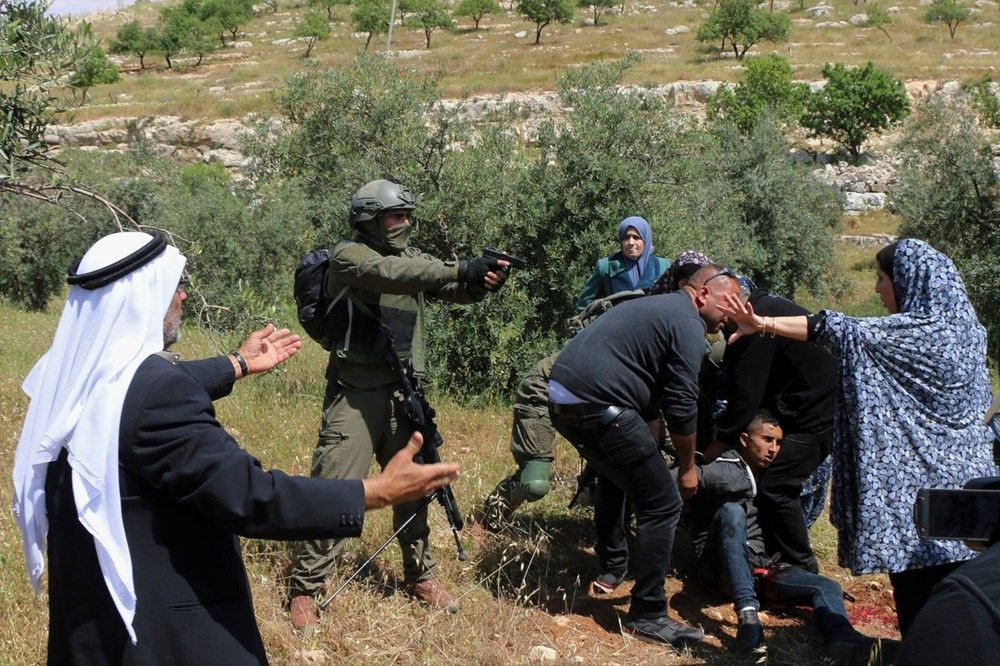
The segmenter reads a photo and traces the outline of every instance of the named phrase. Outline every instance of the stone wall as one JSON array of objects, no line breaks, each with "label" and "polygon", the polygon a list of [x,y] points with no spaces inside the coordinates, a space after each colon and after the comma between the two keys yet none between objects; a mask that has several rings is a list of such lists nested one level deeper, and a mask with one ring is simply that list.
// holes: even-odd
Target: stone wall
[{"label": "stone wall", "polygon": [[[218,162],[237,173],[248,162],[241,150],[243,134],[248,131],[252,118],[199,121],[187,121],[177,116],[154,116],[150,117],[112,117],[66,125],[51,126],[45,136],[45,142],[56,150],[71,147],[87,150],[123,150],[139,142],[146,142],[156,153],[176,156],[188,161]],[[890,150],[891,137],[882,137],[860,165],[851,165],[837,158],[830,144],[816,141],[802,141],[807,147],[792,150],[790,156],[796,162],[815,165],[814,173],[820,181],[838,188],[844,195],[845,213],[856,214],[884,207],[896,179],[895,159]],[[517,133],[528,142],[535,140],[540,123],[547,118],[560,118],[568,111],[559,105],[555,91],[478,96],[460,100],[443,100],[442,107],[457,110],[462,116],[472,121],[482,120],[501,110],[517,109]],[[708,98],[721,84],[717,81],[680,81],[652,88],[631,87],[630,90],[662,100],[680,113],[702,115]],[[965,94],[958,82],[921,80],[906,82],[907,93],[914,103],[934,93],[958,99]],[[822,87],[824,81],[808,82],[813,90]]]}]

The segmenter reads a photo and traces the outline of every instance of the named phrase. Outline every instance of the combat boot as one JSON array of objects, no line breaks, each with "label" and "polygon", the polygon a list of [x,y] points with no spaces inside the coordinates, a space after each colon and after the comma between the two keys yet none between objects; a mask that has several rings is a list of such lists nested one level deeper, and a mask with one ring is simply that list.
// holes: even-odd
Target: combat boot
[{"label": "combat boot", "polygon": [[431,579],[407,585],[407,593],[412,597],[436,609],[445,610],[450,613],[457,613],[459,609],[458,602],[437,579]]},{"label": "combat boot", "polygon": [[299,593],[292,596],[289,606],[290,620],[292,625],[295,630],[305,633],[313,632],[318,625],[319,619],[316,602],[312,595]]}]

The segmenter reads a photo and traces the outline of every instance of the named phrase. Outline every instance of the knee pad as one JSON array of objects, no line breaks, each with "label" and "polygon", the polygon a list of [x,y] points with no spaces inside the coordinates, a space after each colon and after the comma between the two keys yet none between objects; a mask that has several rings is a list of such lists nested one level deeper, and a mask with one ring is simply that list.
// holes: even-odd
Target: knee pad
[{"label": "knee pad", "polygon": [[522,497],[523,501],[532,502],[542,499],[549,492],[550,481],[551,462],[538,460],[529,460],[523,466],[518,476],[516,493]]}]

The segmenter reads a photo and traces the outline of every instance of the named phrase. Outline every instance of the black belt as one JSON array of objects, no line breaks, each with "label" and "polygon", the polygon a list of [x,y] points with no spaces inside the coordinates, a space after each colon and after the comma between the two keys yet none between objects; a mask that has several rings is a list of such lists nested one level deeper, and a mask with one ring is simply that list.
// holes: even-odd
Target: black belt
[{"label": "black belt", "polygon": [[550,409],[555,415],[566,418],[582,418],[596,416],[600,416],[600,421],[601,425],[608,425],[614,421],[626,408],[615,406],[611,406],[588,403],[562,404],[550,403]]}]

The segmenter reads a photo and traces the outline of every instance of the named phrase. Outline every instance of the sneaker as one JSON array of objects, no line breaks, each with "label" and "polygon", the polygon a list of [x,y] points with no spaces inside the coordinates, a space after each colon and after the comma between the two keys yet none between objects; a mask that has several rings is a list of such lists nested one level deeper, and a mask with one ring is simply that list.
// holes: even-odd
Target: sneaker
[{"label": "sneaker", "polygon": [[621,584],[624,579],[624,574],[617,574],[608,572],[602,574],[592,581],[591,586],[593,594],[601,595],[610,594]]},{"label": "sneaker", "polygon": [[289,606],[290,620],[294,629],[300,632],[306,633],[310,633],[315,630],[319,622],[319,618],[315,599],[311,595],[305,594],[296,594],[291,597]]},{"label": "sneaker", "polygon": [[751,655],[756,658],[756,663],[763,663],[766,659],[766,648],[764,644],[763,628],[759,618],[757,610],[750,608],[738,612],[738,626],[736,638],[736,650],[741,653]]},{"label": "sneaker", "polygon": [[450,613],[457,613],[459,609],[458,601],[445,589],[437,579],[430,579],[425,581],[409,584],[406,591],[412,597],[427,604],[431,607],[436,609],[445,610]]},{"label": "sneaker", "polygon": [[701,630],[671,619],[665,616],[655,618],[642,618],[624,621],[622,625],[623,634],[648,642],[666,644],[679,648],[687,644],[699,642],[704,639],[704,634]]}]

